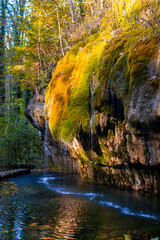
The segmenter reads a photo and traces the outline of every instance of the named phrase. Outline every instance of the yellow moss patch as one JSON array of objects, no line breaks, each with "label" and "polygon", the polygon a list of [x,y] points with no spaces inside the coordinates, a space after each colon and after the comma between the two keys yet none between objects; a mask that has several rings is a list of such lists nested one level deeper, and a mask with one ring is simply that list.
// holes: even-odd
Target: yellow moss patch
[{"label": "yellow moss patch", "polygon": [[[89,131],[90,119],[90,111],[91,105],[90,95],[91,88],[90,86],[91,82],[98,81],[99,85],[96,83],[97,88],[95,89],[94,96],[94,107],[100,110],[105,104],[103,100],[104,89],[110,84],[117,81],[120,77],[123,85],[123,91],[122,95],[125,99],[132,86],[141,83],[140,75],[145,72],[148,63],[155,57],[156,57],[158,40],[157,34],[150,29],[141,28],[139,29],[133,29],[127,32],[123,32],[122,28],[114,34],[108,34],[108,30],[101,32],[90,37],[85,41],[78,44],[71,49],[62,60],[58,62],[56,69],[46,91],[45,114],[46,118],[49,119],[49,125],[53,138],[60,138],[66,140],[71,140],[73,136],[77,134],[79,128],[81,128],[85,131]],[[118,92],[121,86],[117,85]]]},{"label": "yellow moss patch", "polygon": [[49,118],[49,124],[52,134],[54,138],[59,137],[65,139],[72,138],[78,127],[82,126],[83,129],[88,130],[89,126],[90,116],[89,110],[90,108],[89,104],[90,100],[90,88],[89,83],[93,73],[99,66],[102,55],[103,49],[106,44],[106,39],[103,34],[100,35],[96,34],[88,39],[87,43],[84,47],[84,42],[79,44],[69,51],[65,57],[58,64],[55,72],[53,75],[52,80],[47,88],[46,99],[45,113],[47,118]]}]

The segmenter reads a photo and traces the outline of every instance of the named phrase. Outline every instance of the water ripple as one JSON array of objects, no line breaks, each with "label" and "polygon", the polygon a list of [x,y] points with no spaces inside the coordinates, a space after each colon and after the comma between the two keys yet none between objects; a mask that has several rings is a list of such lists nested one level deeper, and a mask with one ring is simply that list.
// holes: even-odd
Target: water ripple
[{"label": "water ripple", "polygon": [[109,206],[107,207],[112,207],[116,209],[119,209],[120,210],[122,214],[134,216],[136,216],[140,217],[153,219],[158,220],[158,218],[152,215],[146,214],[141,211],[140,213],[136,213],[131,211],[130,209],[126,207],[124,208],[118,205],[111,202],[103,201],[99,201],[99,204]]},{"label": "water ripple", "polygon": [[[52,177],[44,177],[40,179],[39,183],[43,183],[48,186],[47,187],[47,188],[52,190],[60,194],[67,195],[72,195],[85,197],[89,197],[90,200],[95,200],[96,197],[103,197],[104,199],[104,195],[102,194],[92,192],[88,192],[84,193],[80,192],[67,191],[64,187],[51,187],[50,183],[49,185],[49,180],[55,180],[60,179],[62,178]],[[152,219],[156,220],[160,220],[157,217],[149,214],[145,214],[145,213],[141,211],[137,213],[132,211],[132,210],[127,207],[122,207],[119,205],[112,203],[114,202],[102,201],[97,201],[98,204],[105,205],[109,207],[111,207],[120,210],[121,213],[125,215],[135,216],[140,217]]]},{"label": "water ripple", "polygon": [[77,192],[67,191],[63,189],[65,188],[59,188],[47,187],[50,189],[58,193],[66,195],[70,195],[83,196],[89,197],[90,200],[94,199],[96,197],[101,197],[104,195],[102,194],[94,193],[90,192],[84,193]]}]

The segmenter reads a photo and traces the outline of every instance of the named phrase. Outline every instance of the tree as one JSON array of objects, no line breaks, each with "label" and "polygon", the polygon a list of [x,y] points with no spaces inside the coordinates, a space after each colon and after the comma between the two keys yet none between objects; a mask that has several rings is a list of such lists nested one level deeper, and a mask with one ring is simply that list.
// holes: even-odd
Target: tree
[{"label": "tree", "polygon": [[30,163],[37,159],[42,159],[42,157],[38,150],[42,147],[39,140],[38,133],[34,128],[33,130],[24,115],[24,111],[26,107],[28,101],[33,92],[29,86],[22,84],[24,83],[23,79],[25,76],[22,70],[23,62],[23,57],[22,50],[26,43],[26,34],[25,30],[26,18],[27,17],[25,9],[26,5],[26,0],[18,0],[10,2],[6,0],[4,7],[4,0],[1,1],[1,2],[1,20],[1,35],[1,65],[0,71],[3,73],[3,82],[1,77],[1,84],[3,83],[2,89],[1,87],[2,93],[3,101],[0,108],[3,113],[1,116],[0,121],[1,132],[0,139],[0,163],[7,166],[16,165],[20,163]]},{"label": "tree", "polygon": [[0,106],[3,102],[4,104],[5,94],[5,36],[6,18],[6,10],[8,2],[8,0],[1,0],[0,5]]}]

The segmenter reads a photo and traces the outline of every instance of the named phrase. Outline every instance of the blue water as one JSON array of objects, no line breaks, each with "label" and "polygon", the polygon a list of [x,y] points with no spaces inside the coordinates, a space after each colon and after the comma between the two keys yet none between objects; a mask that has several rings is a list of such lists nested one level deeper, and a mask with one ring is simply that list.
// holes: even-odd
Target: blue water
[{"label": "blue water", "polygon": [[[124,234],[134,236],[133,239],[150,239],[154,237],[160,238],[160,200],[146,197],[136,193],[114,189],[101,185],[87,183],[83,183],[78,176],[66,174],[51,174],[32,174],[14,178],[7,179],[0,184],[0,199],[0,239],[36,239],[34,240],[43,239],[105,239],[124,239]],[[9,188],[13,185],[15,189],[4,191],[8,184],[3,182],[10,182]]]}]

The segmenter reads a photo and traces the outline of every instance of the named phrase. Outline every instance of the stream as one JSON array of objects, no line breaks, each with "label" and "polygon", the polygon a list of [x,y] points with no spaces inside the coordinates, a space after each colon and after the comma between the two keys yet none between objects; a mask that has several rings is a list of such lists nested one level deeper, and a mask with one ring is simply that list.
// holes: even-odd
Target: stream
[{"label": "stream", "polygon": [[124,235],[134,235],[136,239],[148,239],[160,237],[160,200],[155,198],[148,198],[138,193],[119,190],[96,184],[82,182],[79,177],[73,174],[49,173],[43,174],[32,174],[11,178],[4,180],[0,183],[0,240],[23,239],[32,239],[36,240],[43,239],[83,239],[87,240],[116,239],[124,239]]}]

